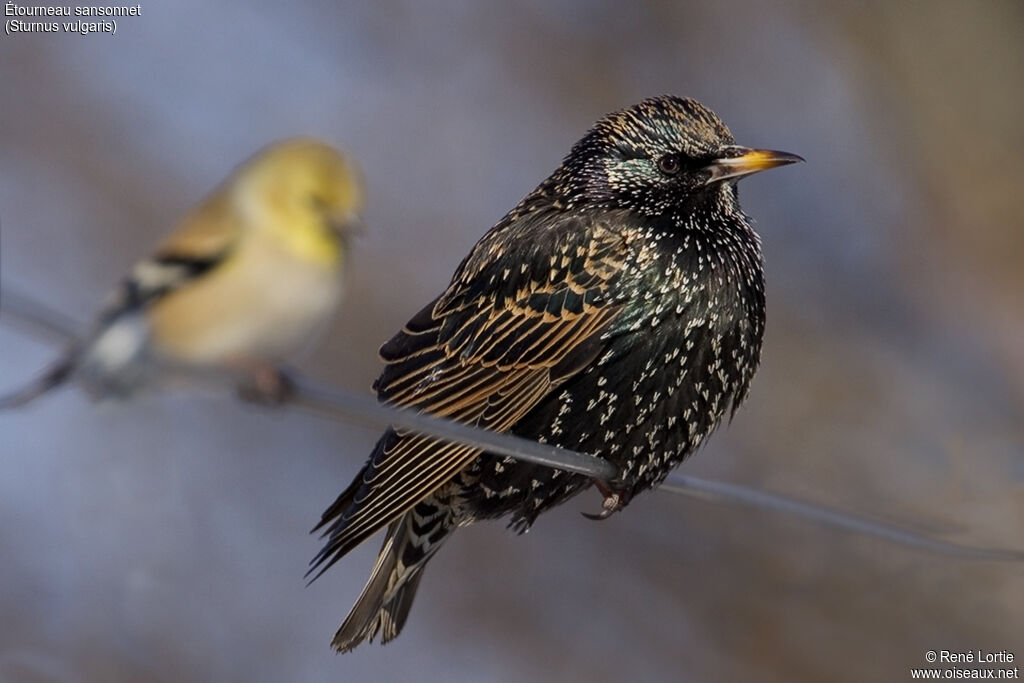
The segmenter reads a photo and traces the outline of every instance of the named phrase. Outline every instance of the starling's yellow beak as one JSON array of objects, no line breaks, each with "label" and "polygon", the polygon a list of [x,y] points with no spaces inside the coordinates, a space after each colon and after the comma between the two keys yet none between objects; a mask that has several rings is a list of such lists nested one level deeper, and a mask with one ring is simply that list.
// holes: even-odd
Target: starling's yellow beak
[{"label": "starling's yellow beak", "polygon": [[764,170],[784,165],[805,161],[802,157],[787,152],[762,149],[753,149],[737,146],[731,146],[724,149],[721,157],[712,162],[707,168],[711,174],[708,184],[729,179],[735,179]]}]

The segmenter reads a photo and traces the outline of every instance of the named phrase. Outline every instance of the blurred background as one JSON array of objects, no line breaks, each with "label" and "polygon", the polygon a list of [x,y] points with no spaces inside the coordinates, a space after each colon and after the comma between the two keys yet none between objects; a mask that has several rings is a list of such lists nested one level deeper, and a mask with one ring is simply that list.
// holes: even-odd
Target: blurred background
[{"label": "blurred background", "polygon": [[[476,238],[548,174],[596,117],[649,96],[666,92],[696,97],[720,113],[740,143],[799,152],[808,163],[745,180],[740,195],[762,234],[767,261],[769,317],[762,367],[745,408],[682,471],[788,493],[887,520],[906,521],[959,542],[1024,546],[1024,205],[1024,3],[1007,2],[570,2],[261,2],[142,3],[142,17],[119,19],[117,35],[27,34],[0,36],[0,262],[3,282],[31,291],[59,311],[87,320],[119,276],[237,163],[271,140],[298,134],[318,135],[352,152],[364,166],[369,189],[368,234],[359,244],[348,298],[328,337],[300,366],[319,380],[366,392],[379,370],[375,349],[441,288]],[[624,681],[905,681],[928,649],[1008,650],[1024,658],[1024,567],[938,557],[785,517],[651,492],[600,525],[579,517],[599,504],[593,492],[541,518],[529,536],[517,537],[495,522],[459,532],[428,569],[408,625],[398,641],[336,657],[327,644],[368,576],[379,541],[368,542],[307,589],[301,576],[320,543],[305,533],[365,460],[377,431],[296,413],[264,411],[215,396],[163,394],[124,405],[92,405],[79,391],[64,391],[0,419],[0,681]],[[0,389],[26,381],[57,352],[0,319]]]}]

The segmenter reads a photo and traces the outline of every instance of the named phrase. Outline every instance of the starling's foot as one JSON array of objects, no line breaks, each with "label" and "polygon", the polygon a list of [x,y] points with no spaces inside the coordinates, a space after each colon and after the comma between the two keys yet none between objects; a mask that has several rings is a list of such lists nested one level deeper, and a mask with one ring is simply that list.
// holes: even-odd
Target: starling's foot
[{"label": "starling's foot", "polygon": [[605,519],[614,513],[624,508],[629,502],[631,495],[627,489],[618,489],[606,482],[600,481],[594,481],[595,485],[604,497],[602,505],[602,511],[596,514],[588,513],[582,513],[584,517],[594,520],[601,520]]},{"label": "starling's foot", "polygon": [[262,365],[255,368],[251,374],[250,381],[240,385],[237,390],[237,394],[242,400],[260,405],[271,407],[277,407],[287,402],[294,393],[295,384],[284,369],[276,366],[268,365]]}]

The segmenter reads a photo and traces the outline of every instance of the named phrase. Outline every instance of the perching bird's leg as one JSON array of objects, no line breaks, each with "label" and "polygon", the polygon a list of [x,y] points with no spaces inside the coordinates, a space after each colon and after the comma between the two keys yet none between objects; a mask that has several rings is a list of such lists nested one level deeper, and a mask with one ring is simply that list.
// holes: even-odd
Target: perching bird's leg
[{"label": "perching bird's leg", "polygon": [[295,384],[286,370],[282,367],[269,364],[260,364],[248,368],[249,380],[238,386],[237,393],[242,400],[260,405],[271,407],[277,407],[285,403],[295,394]]},{"label": "perching bird's leg", "polygon": [[631,496],[631,491],[627,488],[621,488],[609,482],[594,479],[594,485],[604,497],[602,505],[602,511],[596,514],[588,513],[582,513],[584,517],[594,520],[602,520],[623,509],[629,503]]}]

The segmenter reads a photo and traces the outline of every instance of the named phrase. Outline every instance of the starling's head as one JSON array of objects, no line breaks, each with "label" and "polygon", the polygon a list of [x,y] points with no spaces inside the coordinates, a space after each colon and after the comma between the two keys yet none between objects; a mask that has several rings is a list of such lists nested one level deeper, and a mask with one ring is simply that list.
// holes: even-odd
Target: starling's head
[{"label": "starling's head", "polygon": [[574,200],[605,203],[651,215],[666,215],[703,197],[717,198],[723,195],[735,202],[732,184],[740,177],[765,169],[802,160],[797,155],[767,150],[754,150],[737,146],[729,130],[716,114],[695,100],[662,95],[605,116],[575,145],[563,165],[563,190]]}]

